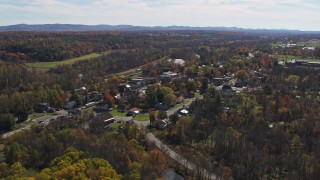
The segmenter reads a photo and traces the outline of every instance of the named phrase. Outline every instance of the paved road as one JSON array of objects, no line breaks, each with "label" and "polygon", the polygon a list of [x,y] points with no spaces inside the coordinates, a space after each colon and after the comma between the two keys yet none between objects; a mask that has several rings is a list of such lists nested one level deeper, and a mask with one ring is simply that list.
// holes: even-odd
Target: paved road
[{"label": "paved road", "polygon": [[[195,172],[200,172],[203,176],[201,177],[205,177],[202,179],[207,179],[214,180],[218,179],[215,174],[211,173],[205,169],[200,167],[189,161],[188,160],[171,149],[160,140],[157,138],[151,133],[147,133],[146,135],[146,139],[150,142],[154,143],[156,146],[158,148],[168,155],[171,158],[186,168]],[[169,116],[173,114],[183,107],[189,107],[190,105],[196,98],[192,98],[190,102],[180,104],[180,105],[170,109],[167,111],[167,115]],[[139,126],[147,126],[151,123],[148,121],[140,121],[134,120],[134,123]],[[132,117],[116,117],[114,118],[118,121],[128,121],[132,119]]]},{"label": "paved road", "polygon": [[2,139],[8,138],[9,137],[20,131],[29,129],[33,126],[32,125],[40,123],[38,122],[43,122],[44,125],[48,125],[50,123],[50,119],[54,119],[61,115],[64,115],[68,113],[66,111],[62,110],[63,111],[59,111],[55,112],[59,115],[45,115],[43,116],[32,120],[32,123],[29,124],[24,127],[17,130],[11,131],[2,135]]},{"label": "paved road", "polygon": [[179,104],[181,105],[172,108],[167,111],[167,115],[169,116],[173,114],[179,110],[180,109],[184,107],[186,108],[190,106],[193,101],[195,101],[196,98],[192,98],[190,102],[184,103]]},{"label": "paved road", "polygon": [[209,172],[205,169],[200,167],[189,161],[185,158],[174,151],[167,146],[163,143],[151,133],[147,133],[146,135],[146,139],[150,142],[152,142],[160,149],[170,157],[177,162],[190,170],[201,173],[204,180],[205,179],[216,180],[217,178],[215,174]]}]

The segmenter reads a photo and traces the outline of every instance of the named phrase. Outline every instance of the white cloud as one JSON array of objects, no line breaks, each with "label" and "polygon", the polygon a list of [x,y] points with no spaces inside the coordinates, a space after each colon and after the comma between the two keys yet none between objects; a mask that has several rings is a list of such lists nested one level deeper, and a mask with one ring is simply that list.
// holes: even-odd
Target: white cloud
[{"label": "white cloud", "polygon": [[2,0],[0,7],[1,16],[0,21],[0,25],[4,25],[20,23],[31,23],[29,24],[44,23],[103,24],[122,24],[145,25],[155,26],[158,25],[179,25],[202,26],[233,26],[255,28],[280,28],[314,30],[320,30],[320,26],[317,22],[317,18],[320,14],[318,10],[320,6],[316,0],[68,0],[18,0],[13,2],[9,0]]}]

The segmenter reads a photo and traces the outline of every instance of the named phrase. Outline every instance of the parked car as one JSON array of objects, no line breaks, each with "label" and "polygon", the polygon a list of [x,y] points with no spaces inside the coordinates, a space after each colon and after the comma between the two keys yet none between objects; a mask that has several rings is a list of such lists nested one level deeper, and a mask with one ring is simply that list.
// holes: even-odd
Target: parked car
[{"label": "parked car", "polygon": [[118,112],[125,112],[125,107],[126,106],[118,105],[117,110],[118,108]]},{"label": "parked car", "polygon": [[136,114],[134,113],[130,111],[129,110],[126,114],[126,116],[134,116]]},{"label": "parked car", "polygon": [[47,110],[48,113],[52,113],[55,112],[55,109],[50,107],[48,107]]},{"label": "parked car", "polygon": [[44,124],[44,121],[43,120],[39,120],[38,123],[39,124]]}]

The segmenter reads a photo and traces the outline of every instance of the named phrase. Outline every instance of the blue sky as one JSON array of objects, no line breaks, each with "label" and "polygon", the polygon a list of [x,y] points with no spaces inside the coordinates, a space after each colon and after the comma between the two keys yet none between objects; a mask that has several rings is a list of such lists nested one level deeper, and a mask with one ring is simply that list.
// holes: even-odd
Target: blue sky
[{"label": "blue sky", "polygon": [[320,0],[0,0],[0,26],[25,23],[28,24],[46,24],[57,23],[80,24],[96,25],[97,24],[106,24],[115,25],[124,24],[150,26],[168,26],[172,25],[195,26],[221,26],[251,28],[286,29],[313,30],[320,31],[320,24],[318,18],[320,15]]}]

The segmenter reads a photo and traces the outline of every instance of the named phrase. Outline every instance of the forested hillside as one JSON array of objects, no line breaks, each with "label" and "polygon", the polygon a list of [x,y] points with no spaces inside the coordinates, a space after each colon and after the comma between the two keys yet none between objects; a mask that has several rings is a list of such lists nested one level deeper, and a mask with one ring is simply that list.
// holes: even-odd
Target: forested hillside
[{"label": "forested hillside", "polygon": [[70,32],[52,33],[30,32],[2,32],[0,35],[0,59],[6,61],[14,62],[25,61],[38,61],[43,62],[60,61],[92,53],[102,52],[115,49],[128,49],[151,48],[158,48],[163,49],[167,47],[178,46],[183,44],[184,46],[189,44],[193,46],[200,43],[197,39],[190,39],[186,37],[169,33],[162,34],[157,31],[155,35],[146,33],[118,32]]}]

